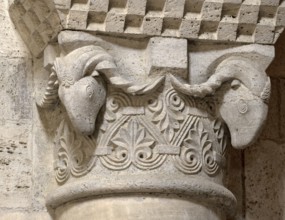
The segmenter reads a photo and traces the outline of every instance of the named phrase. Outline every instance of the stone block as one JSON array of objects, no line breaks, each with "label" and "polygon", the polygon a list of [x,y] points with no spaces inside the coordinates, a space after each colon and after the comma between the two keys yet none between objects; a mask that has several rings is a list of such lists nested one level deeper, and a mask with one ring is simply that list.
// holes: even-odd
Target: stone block
[{"label": "stone block", "polygon": [[218,30],[217,33],[217,38],[221,40],[230,41],[235,41],[237,36],[238,23],[234,21],[236,20],[235,19],[225,18],[219,24]]},{"label": "stone block", "polygon": [[[58,14],[55,9],[55,6],[48,1],[35,1],[28,0],[24,1],[15,1],[11,3],[10,10],[10,14],[12,19],[15,24],[16,28],[19,29],[21,36],[27,45],[34,56],[38,57],[44,49],[48,42],[52,39],[58,34],[61,28],[60,20]],[[49,24],[53,27],[48,29],[39,34],[39,29],[48,24]]]},{"label": "stone block", "polygon": [[152,35],[160,35],[162,31],[163,19],[161,15],[161,13],[151,12],[149,12],[144,18],[142,26],[142,32],[143,34]]},{"label": "stone block", "polygon": [[274,38],[274,27],[270,26],[272,25],[267,25],[257,24],[254,35],[254,39],[255,43],[269,43],[273,42]]},{"label": "stone block", "polygon": [[54,3],[58,9],[70,9],[71,5],[71,0],[54,0]]},{"label": "stone block", "polygon": [[180,76],[185,78],[187,77],[188,61],[188,55],[187,53],[188,49],[187,44],[188,46],[187,40],[183,39],[163,38],[156,37],[150,39],[148,46],[148,51],[147,70],[150,75],[162,74],[161,75],[168,73],[176,74]]},{"label": "stone block", "polygon": [[279,26],[285,26],[285,1],[283,2],[282,2],[280,6],[277,10],[276,25]]},{"label": "stone block", "polygon": [[272,6],[278,6],[280,2],[280,0],[261,0],[260,3],[261,5]]},{"label": "stone block", "polygon": [[184,14],[184,12],[185,0],[166,0],[164,11],[164,16],[167,17],[178,18],[182,18]]},{"label": "stone block", "polygon": [[201,20],[193,19],[187,19],[187,18],[182,20],[180,28],[180,36],[186,38],[197,38],[199,33],[201,24]]},{"label": "stone block", "polygon": [[105,24],[106,22],[105,30],[108,32],[122,33],[124,30],[125,21],[126,17],[126,14],[121,13],[109,12],[106,17]]},{"label": "stone block", "polygon": [[226,4],[241,4],[243,0],[223,0],[223,3]]},{"label": "stone block", "polygon": [[[138,36],[142,37],[149,36],[183,37],[196,40],[233,41],[245,43],[253,43],[272,44],[276,42],[285,25],[284,1],[274,0],[186,0],[92,0],[77,0],[71,3],[71,0],[55,0],[55,5],[57,14],[60,18],[61,25],[66,29],[120,33],[124,36]],[[54,5],[50,6],[52,1],[36,1],[28,0],[19,3],[16,7],[11,5],[12,16],[17,17],[16,23],[25,22],[26,29],[33,31],[37,30],[37,25],[32,24],[44,20],[41,11],[45,11],[46,7],[54,8]],[[240,34],[234,39],[236,32],[235,28],[227,23],[223,23],[223,18],[233,18],[240,28],[245,25],[252,25],[254,30],[257,24],[267,25],[266,32],[271,28],[274,32],[273,41],[267,33],[265,38],[254,41],[253,32],[249,34]],[[182,24],[182,28],[195,23],[195,25],[201,21],[203,25],[199,30],[200,34],[191,34],[191,32],[196,33],[196,25],[193,30],[184,30],[180,31],[182,18],[188,20]],[[108,13],[110,20],[117,19],[121,20],[123,13],[128,17],[124,19],[128,22],[122,23],[117,23],[113,26],[114,21],[109,25],[104,23]],[[35,53],[40,53],[45,47],[30,49]],[[44,37],[44,41],[53,39],[56,34],[53,34],[50,39],[48,34]],[[77,14],[80,10],[87,12],[82,15]],[[58,33],[58,27],[54,33]],[[225,28],[229,29],[224,33]],[[41,4],[46,6],[41,8]],[[18,20],[24,18],[22,22]],[[221,30],[216,30],[220,26]],[[237,32],[243,32],[241,29]],[[109,29],[115,28],[113,31]],[[196,19],[196,22],[191,21]],[[191,20],[189,25],[188,21]],[[27,43],[31,47],[33,46]]]},{"label": "stone block", "polygon": [[127,7],[127,13],[133,15],[135,15],[144,16],[146,12],[146,8],[147,0],[128,0]]},{"label": "stone block", "polygon": [[14,211],[10,210],[12,211],[0,212],[0,216],[1,220],[40,220],[52,220],[52,218],[49,213],[44,211],[39,212],[33,211],[35,212],[19,211]]},{"label": "stone block", "polygon": [[241,5],[238,17],[239,17],[239,23],[244,24],[256,24],[258,20],[259,10],[259,6],[258,4],[254,4],[255,0],[253,2],[249,1],[243,1],[245,2]]},{"label": "stone block", "polygon": [[87,27],[87,23],[88,11],[82,10],[70,10],[68,17],[68,21],[67,24],[68,28],[75,29],[85,29]]},{"label": "stone block", "polygon": [[34,19],[37,17],[32,15],[34,15],[33,11],[30,11],[23,16],[22,17],[23,22],[27,25],[28,28],[30,33],[33,33],[36,29],[36,28],[40,23],[38,19]]},{"label": "stone block", "polygon": [[162,36],[173,37],[178,37],[179,35],[179,31],[182,21],[182,19],[178,18],[164,18],[163,23]]},{"label": "stone block", "polygon": [[90,3],[90,11],[100,12],[104,12],[107,13],[109,9],[109,0],[91,0]]},{"label": "stone block", "polygon": [[222,12],[223,5],[222,2],[218,1],[205,1],[203,5],[201,15],[202,13],[202,20],[207,21],[220,21]]}]

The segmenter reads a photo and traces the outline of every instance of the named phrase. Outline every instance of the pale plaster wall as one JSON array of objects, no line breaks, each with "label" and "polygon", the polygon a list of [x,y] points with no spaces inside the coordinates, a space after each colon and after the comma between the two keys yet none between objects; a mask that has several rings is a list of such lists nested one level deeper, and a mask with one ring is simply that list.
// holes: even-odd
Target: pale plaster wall
[{"label": "pale plaster wall", "polygon": [[[55,183],[53,176],[53,162],[52,138],[59,121],[62,116],[60,107],[50,111],[41,110],[40,115],[33,99],[34,84],[36,88],[44,87],[48,74],[41,69],[42,60],[32,60],[28,51],[16,31],[8,15],[8,0],[0,0],[0,113],[0,219],[51,219],[50,215],[46,211],[44,198]],[[271,219],[278,220],[285,220],[285,174],[284,170],[285,164],[285,96],[283,91],[285,87],[285,82],[282,78],[285,73],[285,35],[282,36],[276,46],[277,50],[276,58],[268,72],[272,78],[273,89],[268,120],[262,136],[254,146],[244,151],[238,151],[230,150],[229,159],[229,171],[228,186],[236,195],[239,201],[239,207],[236,220],[244,219],[249,220],[267,220]],[[34,62],[34,69],[31,67]]]}]

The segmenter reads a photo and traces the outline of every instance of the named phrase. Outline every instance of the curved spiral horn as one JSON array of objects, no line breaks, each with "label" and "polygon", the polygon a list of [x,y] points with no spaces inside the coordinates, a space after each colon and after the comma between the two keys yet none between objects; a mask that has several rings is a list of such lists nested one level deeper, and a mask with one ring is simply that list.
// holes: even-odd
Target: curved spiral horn
[{"label": "curved spiral horn", "polygon": [[137,83],[129,80],[121,76],[116,70],[117,67],[114,60],[112,56],[107,53],[102,47],[92,45],[88,45],[75,50],[71,52],[64,57],[60,57],[55,60],[53,69],[54,69],[50,76],[49,82],[44,96],[38,105],[43,108],[49,108],[58,102],[58,91],[59,85],[66,87],[73,85],[77,81],[84,77],[89,75],[93,76],[97,76],[99,72],[105,75],[109,82],[116,87],[121,89],[127,93],[135,95],[145,94],[150,92],[156,89],[164,80],[166,76],[158,76],[143,83]]},{"label": "curved spiral horn", "polygon": [[59,99],[58,94],[59,83],[58,80],[56,73],[53,71],[50,75],[49,77],[48,84],[45,91],[44,95],[41,100],[37,103],[38,106],[42,108],[50,108],[57,104]]},{"label": "curved spiral horn", "polygon": [[214,93],[225,82],[233,79],[237,79],[241,81],[247,88],[251,90],[254,95],[260,97],[265,101],[268,99],[270,88],[270,79],[263,70],[260,70],[251,64],[248,60],[241,57],[235,57],[237,56],[226,59],[220,63],[215,72],[208,80],[208,81],[199,85],[190,85],[186,82],[172,75],[171,80],[173,87],[187,95],[199,97],[201,98]]},{"label": "curved spiral horn", "polygon": [[[49,77],[48,84],[45,91],[44,96],[37,103],[38,106],[42,108],[50,108],[57,104],[59,100],[58,90],[60,85],[68,86],[73,84],[80,79],[88,75],[92,75],[92,73],[98,64],[98,72],[102,68],[102,64],[106,64],[107,61],[109,65],[104,65],[105,70],[110,69],[116,68],[115,64],[112,57],[104,50],[100,47],[91,45],[93,46],[86,46],[73,51],[66,56],[62,58],[57,58],[54,63],[53,70]],[[94,71],[93,73],[94,77],[95,75]]]},{"label": "curved spiral horn", "polygon": [[60,83],[66,83],[65,87],[66,86],[73,84],[80,79],[88,75],[91,75],[94,70],[96,66],[103,62],[109,61],[113,65],[106,67],[112,69],[116,68],[113,58],[102,48],[94,45],[90,45],[88,46],[82,47],[73,51],[66,56],[62,58],[57,58],[54,65],[55,66],[55,70],[58,76]]}]

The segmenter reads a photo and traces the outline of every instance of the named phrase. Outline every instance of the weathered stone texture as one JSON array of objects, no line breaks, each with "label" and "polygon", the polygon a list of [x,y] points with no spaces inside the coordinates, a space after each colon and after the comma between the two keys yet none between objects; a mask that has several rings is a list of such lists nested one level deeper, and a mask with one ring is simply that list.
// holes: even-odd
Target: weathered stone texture
[{"label": "weathered stone texture", "polygon": [[47,212],[32,212],[16,211],[7,211],[3,212],[0,212],[0,214],[1,220],[53,220]]},{"label": "weathered stone texture", "polygon": [[31,138],[32,100],[31,96],[33,91],[31,73],[32,63],[29,57],[29,53],[20,39],[13,26],[8,14],[8,1],[0,1],[0,31],[1,35],[0,39],[0,89],[0,142],[0,214],[3,210],[16,209],[20,209],[29,210],[31,206],[32,174],[32,149]]},{"label": "weathered stone texture", "polygon": [[[256,219],[265,220],[270,219],[283,220],[285,217],[284,213],[285,207],[285,195],[284,191],[285,187],[284,174],[285,165],[284,161],[285,155],[285,125],[285,105],[284,90],[285,88],[284,79],[280,78],[272,78],[272,93],[269,108],[269,112],[267,122],[259,141],[251,148],[245,151],[244,163],[245,178],[244,180],[245,198],[244,202],[246,219],[251,220]],[[268,70],[269,74],[276,77],[284,74],[283,70],[284,66],[284,58],[281,60],[281,55],[284,50],[284,40],[278,42],[276,49],[277,56],[271,65]],[[280,38],[284,39],[284,35]]]},{"label": "weathered stone texture", "polygon": [[[89,1],[72,1],[55,1],[55,4],[61,16],[63,27],[79,30],[99,31],[131,35],[148,35],[153,36],[157,35],[188,38],[214,40],[230,41],[271,44],[277,39],[285,23],[283,18],[284,12],[284,2],[274,1],[264,1],[250,0],[242,1],[212,0],[123,0]],[[92,17],[96,19],[89,19]]]},{"label": "weathered stone texture", "polygon": [[284,158],[285,156],[285,145],[271,141],[265,140],[257,143],[253,148],[246,150],[245,159],[245,189],[246,219],[251,220],[255,219],[264,220],[272,219],[277,220],[283,220],[285,217],[284,213],[285,205],[285,180],[284,176],[285,162]]},{"label": "weathered stone texture", "polygon": [[[53,160],[54,151],[54,147],[53,138],[56,132],[56,128],[57,128],[62,117],[62,112],[66,111],[61,108],[44,110],[37,107],[34,102],[32,112],[33,110],[33,128],[32,132],[33,156],[33,177],[34,181],[32,194],[33,204],[33,210],[36,212],[46,212],[46,203],[45,199],[48,193],[55,183],[55,179],[53,174],[54,170],[54,164],[49,162]],[[44,90],[48,76],[47,70],[42,69],[43,59],[35,59],[33,71],[34,71],[34,76],[33,80],[35,84],[35,89],[38,91]],[[37,95],[35,94],[35,100]]]},{"label": "weathered stone texture", "polygon": [[[16,32],[8,16],[8,0],[0,0],[0,147],[0,219],[9,220],[35,220],[39,219],[50,220],[51,216],[47,213],[46,199],[57,186],[55,178],[55,169],[59,169],[59,165],[51,163],[57,157],[54,140],[56,130],[66,114],[63,106],[46,110],[38,108],[33,100],[45,89],[49,72],[43,69],[43,59],[33,59],[33,65],[28,51]],[[284,1],[278,9],[279,1],[231,0],[185,1],[185,15],[183,10],[184,0],[104,0],[88,1],[54,0],[60,16],[62,25],[66,28],[81,30],[104,31],[110,33],[172,36],[193,39],[237,41],[244,42],[273,43],[285,23],[281,15],[285,14]],[[270,102],[268,121],[259,142],[250,149],[242,152],[233,150],[228,151],[228,175],[225,181],[227,187],[234,193],[238,200],[237,215],[230,220],[266,220],[270,219],[283,220],[285,211],[285,183],[284,179],[285,135],[285,79],[272,78],[272,98]],[[106,46],[108,41],[117,46],[106,48],[114,58],[122,77],[130,75],[134,83],[144,79],[143,74],[151,76],[158,72],[162,75],[168,71],[176,71],[175,73],[186,78],[187,60],[190,56],[190,74],[194,83],[204,83],[209,77],[209,72],[205,71],[216,58],[223,55],[223,50],[228,49],[235,53],[235,46],[211,44],[203,46],[196,44],[189,46],[192,53],[187,57],[187,39],[162,39],[158,36],[156,41],[149,43],[147,38],[134,43],[129,39],[115,39],[104,36],[98,44]],[[19,8],[24,7],[25,11],[18,12],[24,19],[16,18],[16,24],[29,24],[33,29],[26,32],[25,40],[34,55],[39,55],[58,30],[51,32],[48,22],[49,16],[55,15],[44,10],[42,14],[29,8],[30,1],[18,1]],[[275,77],[284,76],[285,69],[284,58],[284,34],[277,46],[277,57],[268,70],[269,75]],[[90,176],[84,177],[87,181],[93,178],[98,184],[97,178],[113,172],[105,169],[99,162],[99,171],[90,170]],[[131,114],[133,118],[142,114],[142,108],[131,108],[134,106],[124,106],[123,115]],[[76,47],[69,35],[62,44],[63,49]],[[72,193],[84,191],[89,185],[79,185]],[[95,40],[91,37],[84,39],[85,35],[75,33],[75,39],[80,35],[82,40]],[[116,184],[117,182],[102,180],[101,185]],[[99,149],[96,156],[107,157]],[[156,176],[164,169],[150,172]],[[30,36],[35,36],[35,42],[29,42]],[[122,79],[116,78],[118,84],[123,85]],[[69,183],[78,177],[71,176]],[[150,60],[145,59],[145,54],[149,56]],[[37,23],[30,22],[33,17]],[[120,127],[126,131],[125,124]],[[37,44],[33,50],[32,43]],[[174,182],[173,178],[169,175],[169,179]],[[40,31],[47,27],[46,32]],[[52,4],[46,6],[52,9]],[[57,19],[55,25],[60,25]],[[51,66],[51,60],[46,66]],[[130,171],[135,172],[135,166]],[[252,61],[254,56],[248,58]],[[141,182],[146,182],[144,177]],[[141,173],[150,171],[138,171]]]},{"label": "weathered stone texture", "polygon": [[25,0],[21,0],[19,1],[13,1],[9,8],[12,20],[13,20],[16,26],[20,31],[22,37],[34,56],[38,56],[43,50],[50,41],[57,35],[61,28],[60,20],[52,1],[44,0],[39,1]]},{"label": "weathered stone texture", "polygon": [[117,34],[129,37],[141,36],[139,37],[154,36],[176,37],[199,40],[227,41],[247,43],[274,44],[283,30],[285,25],[285,1],[265,1],[253,0],[239,1],[217,0],[99,0],[53,0],[44,0],[40,1],[24,0],[10,0],[11,4],[10,8],[11,16],[26,43],[34,56],[39,56],[49,42],[54,41],[59,32],[63,29],[88,31],[95,32],[104,32],[108,34]]}]

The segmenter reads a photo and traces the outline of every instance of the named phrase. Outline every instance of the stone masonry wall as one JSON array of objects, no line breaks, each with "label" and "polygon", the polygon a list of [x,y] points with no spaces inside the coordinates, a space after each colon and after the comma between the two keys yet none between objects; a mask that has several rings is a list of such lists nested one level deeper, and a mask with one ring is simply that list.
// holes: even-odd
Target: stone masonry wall
[{"label": "stone masonry wall", "polygon": [[[0,125],[0,219],[24,220],[29,219],[52,219],[46,211],[44,198],[54,183],[52,157],[53,157],[52,140],[58,122],[57,117],[61,117],[61,109],[40,112],[35,105],[33,97],[34,86],[44,86],[48,74],[40,69],[43,60],[33,60],[26,47],[17,33],[8,15],[8,0],[0,0]],[[285,220],[285,214],[285,101],[285,75],[285,33],[276,44],[276,57],[268,71],[272,79],[272,98],[270,104],[270,110],[266,126],[260,139],[254,146],[242,152],[231,150],[229,157],[231,173],[228,180],[228,186],[236,195],[239,201],[239,207],[236,217],[232,220],[267,220],[271,219],[278,220]]]},{"label": "stone masonry wall", "polygon": [[272,94],[269,109],[269,113],[266,126],[258,142],[251,148],[247,149],[244,153],[244,200],[246,220],[256,220],[254,219],[265,220],[272,219],[281,220],[285,220],[285,159],[285,92],[284,94],[285,88],[285,34],[283,33],[275,46],[276,48],[276,55],[275,59],[267,71],[271,77],[272,83]]}]

